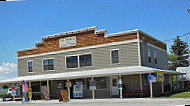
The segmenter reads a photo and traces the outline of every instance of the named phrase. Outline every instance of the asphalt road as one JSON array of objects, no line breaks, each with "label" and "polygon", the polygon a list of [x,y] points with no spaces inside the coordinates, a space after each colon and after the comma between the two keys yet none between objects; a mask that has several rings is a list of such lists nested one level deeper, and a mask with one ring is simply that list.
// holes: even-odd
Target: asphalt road
[{"label": "asphalt road", "polygon": [[114,99],[110,98],[112,99],[94,99],[96,100],[88,99],[71,99],[71,101],[67,102],[58,102],[58,100],[53,100],[43,101],[39,100],[37,101],[33,101],[29,103],[23,103],[20,101],[14,102],[16,101],[12,101],[2,102],[4,101],[0,100],[0,106],[181,106],[190,105],[190,98],[184,98],[166,99],[163,98],[159,99],[141,98],[132,98],[118,99]]}]

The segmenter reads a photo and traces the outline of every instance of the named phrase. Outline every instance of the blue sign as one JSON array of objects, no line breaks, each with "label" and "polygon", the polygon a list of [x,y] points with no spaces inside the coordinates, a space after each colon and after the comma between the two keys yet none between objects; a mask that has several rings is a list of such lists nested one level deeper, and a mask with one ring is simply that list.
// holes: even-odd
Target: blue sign
[{"label": "blue sign", "polygon": [[148,76],[148,80],[149,84],[151,82],[157,82],[157,74],[149,74]]}]

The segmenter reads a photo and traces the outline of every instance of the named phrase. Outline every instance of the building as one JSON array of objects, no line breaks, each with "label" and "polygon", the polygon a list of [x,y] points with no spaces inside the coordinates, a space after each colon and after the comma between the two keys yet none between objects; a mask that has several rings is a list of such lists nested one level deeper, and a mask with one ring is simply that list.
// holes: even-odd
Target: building
[{"label": "building", "polygon": [[[42,92],[47,92],[50,96],[50,98],[58,98],[59,90],[67,89],[71,98],[75,97],[74,91],[74,86],[82,83],[83,87],[84,98],[97,98],[118,97],[122,98],[128,96],[128,92],[132,92],[131,94],[139,94],[142,96],[158,96],[164,93],[173,91],[175,82],[172,78],[179,74],[184,74],[182,73],[168,70],[168,65],[166,44],[151,36],[138,29],[122,32],[110,34],[106,34],[106,30],[97,30],[97,27],[90,27],[88,28],[62,33],[47,36],[43,37],[41,42],[35,43],[35,48],[28,49],[22,50],[17,51],[18,61],[18,78],[9,79],[4,81],[0,81],[0,83],[18,83],[24,80],[30,84],[28,85],[32,88],[33,96],[40,96]],[[148,79],[148,75],[154,75],[162,72],[164,80],[149,83]],[[71,87],[66,87],[66,82],[71,81]],[[94,80],[95,82],[96,90],[91,90],[90,87],[93,87]],[[123,89],[119,89],[119,84],[121,87],[121,83]],[[136,96],[138,95],[131,95]]]}]

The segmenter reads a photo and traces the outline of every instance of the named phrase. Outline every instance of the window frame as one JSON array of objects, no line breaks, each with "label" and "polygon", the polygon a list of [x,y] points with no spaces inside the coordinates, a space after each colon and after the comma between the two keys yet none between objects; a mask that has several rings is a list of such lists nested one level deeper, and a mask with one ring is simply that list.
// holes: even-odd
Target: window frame
[{"label": "window frame", "polygon": [[[79,63],[78,61],[79,68],[82,68],[93,67],[93,63],[93,59],[92,52],[90,52],[88,53],[78,54],[78,59]],[[89,55],[90,53],[91,57],[91,63],[92,65],[90,66],[86,66],[80,67],[80,56],[83,55]]]},{"label": "window frame", "polygon": [[[110,63],[111,65],[116,64],[120,64],[120,56],[119,49],[111,49],[110,52]],[[112,51],[115,51],[118,50],[118,63],[113,63],[112,60]]]},{"label": "window frame", "polygon": [[[42,71],[45,72],[55,71],[55,64],[54,57],[50,57],[52,58],[43,58],[42,61]],[[48,68],[48,70],[44,70],[44,66],[43,61],[46,60],[50,60],[48,59],[53,59],[53,64],[54,62],[53,67],[54,69],[53,70],[49,70]]]},{"label": "window frame", "polygon": [[[154,62],[157,66],[158,62],[157,53],[158,52],[154,51]],[[155,61],[155,59],[156,59],[156,60]]]},{"label": "window frame", "polygon": [[[70,55],[66,55],[65,58],[65,69],[75,69],[84,68],[93,67],[93,57],[92,52],[89,52],[87,53],[76,54]],[[90,66],[80,67],[80,57],[79,59],[80,55],[86,55],[90,54],[91,56],[91,58],[92,66]],[[71,57],[72,56],[77,56],[78,62],[77,60],[78,66],[77,68],[67,68],[67,63],[66,59],[67,57]]]},{"label": "window frame", "polygon": [[[73,55],[66,55],[65,58],[65,69],[76,69],[80,68],[79,65],[79,61],[78,63],[79,58],[77,54]],[[77,59],[77,61],[78,67],[76,68],[67,68],[67,59],[66,61],[67,57],[72,57],[73,56],[77,56],[78,61]]]},{"label": "window frame", "polygon": [[[30,73],[34,73],[34,69],[33,60],[28,60],[27,63],[27,72]],[[29,72],[29,70],[28,63],[31,62],[32,62],[32,72]]]},{"label": "window frame", "polygon": [[[149,48],[147,54],[148,52],[148,57],[147,55],[148,59],[148,63],[151,63],[152,62],[151,57],[151,50]],[[150,55],[149,57],[149,53],[150,51]],[[150,57],[150,62],[149,60]]]}]

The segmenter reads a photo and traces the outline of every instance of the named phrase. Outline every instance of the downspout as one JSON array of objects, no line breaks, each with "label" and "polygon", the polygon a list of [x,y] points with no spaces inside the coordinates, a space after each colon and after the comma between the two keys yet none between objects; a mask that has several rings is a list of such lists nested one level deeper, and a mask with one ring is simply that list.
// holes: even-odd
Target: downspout
[{"label": "downspout", "polygon": [[138,46],[138,50],[139,62],[139,66],[143,65],[141,63],[141,54],[140,45],[140,41],[139,30],[137,30],[137,36]]}]

